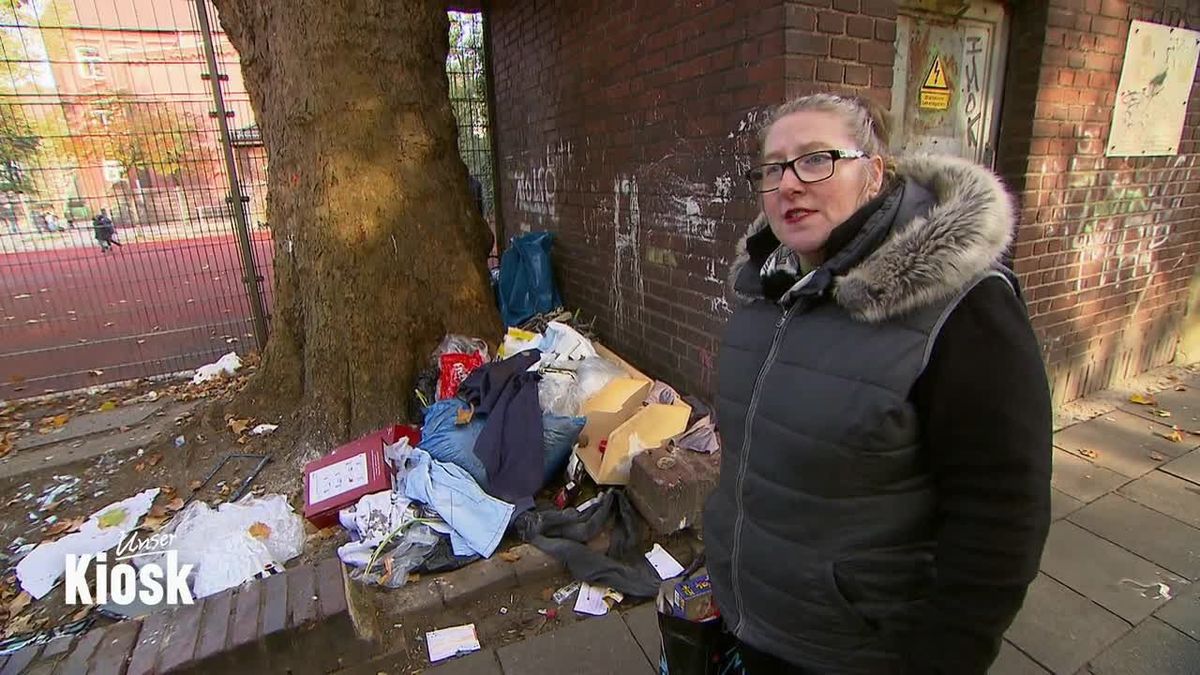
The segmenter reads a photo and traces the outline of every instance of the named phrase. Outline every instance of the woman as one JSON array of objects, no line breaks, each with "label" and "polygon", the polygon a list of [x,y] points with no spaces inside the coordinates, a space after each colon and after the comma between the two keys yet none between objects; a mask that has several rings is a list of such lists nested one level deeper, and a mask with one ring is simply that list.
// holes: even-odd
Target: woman
[{"label": "woman", "polygon": [[986,673],[1037,569],[1049,522],[1051,404],[1040,352],[1012,274],[999,265],[1014,232],[1013,203],[994,174],[965,160],[943,157],[888,159],[884,118],[865,101],[814,94],[779,107],[760,137],[763,161],[746,175],[761,199],[762,213],[740,245],[731,280],[741,303],[728,324],[719,355],[718,417],[725,450],[719,486],[708,503],[704,521],[710,574],[719,606],[750,673]]}]

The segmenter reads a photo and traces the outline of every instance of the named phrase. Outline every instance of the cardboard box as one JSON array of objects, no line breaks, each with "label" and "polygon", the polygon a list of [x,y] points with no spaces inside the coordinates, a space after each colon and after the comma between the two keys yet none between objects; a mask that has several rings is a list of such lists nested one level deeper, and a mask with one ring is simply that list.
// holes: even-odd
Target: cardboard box
[{"label": "cardboard box", "polygon": [[593,480],[602,485],[624,485],[628,483],[630,467],[635,453],[642,449],[659,447],[669,438],[684,431],[691,412],[691,407],[681,401],[670,405],[660,404],[642,405],[654,381],[601,345],[596,345],[598,354],[622,367],[626,374],[611,381],[602,389],[582,404],[580,414],[588,418],[575,451]]},{"label": "cardboard box", "polygon": [[338,524],[338,511],[354,504],[364,495],[392,489],[394,471],[384,458],[384,446],[396,443],[402,437],[407,437],[414,445],[420,441],[419,430],[401,425],[394,425],[379,430],[338,447],[330,454],[307,464],[304,469],[305,509],[304,516],[316,527],[323,528]]}]

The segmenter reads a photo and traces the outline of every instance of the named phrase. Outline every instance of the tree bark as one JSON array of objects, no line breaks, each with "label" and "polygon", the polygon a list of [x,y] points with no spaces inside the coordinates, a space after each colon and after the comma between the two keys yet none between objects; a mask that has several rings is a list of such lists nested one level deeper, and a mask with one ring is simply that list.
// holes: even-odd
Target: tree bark
[{"label": "tree bark", "polygon": [[270,332],[261,367],[238,404],[252,409],[294,413],[312,441],[337,442],[404,417],[415,376],[446,332],[497,339],[501,325],[492,299],[486,264],[492,236],[469,198],[466,169],[457,152],[457,133],[445,75],[449,22],[443,3],[428,0],[215,0],[222,26],[241,57],[243,74],[268,155],[268,211],[274,239],[275,290]]}]

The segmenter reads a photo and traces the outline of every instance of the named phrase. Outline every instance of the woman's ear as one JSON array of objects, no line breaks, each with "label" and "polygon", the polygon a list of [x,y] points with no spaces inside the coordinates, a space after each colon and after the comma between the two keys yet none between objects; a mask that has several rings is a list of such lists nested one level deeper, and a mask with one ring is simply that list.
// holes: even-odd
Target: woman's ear
[{"label": "woman's ear", "polygon": [[870,177],[872,189],[872,193],[877,195],[882,189],[886,167],[884,157],[876,155],[872,157],[870,162],[871,172]]}]

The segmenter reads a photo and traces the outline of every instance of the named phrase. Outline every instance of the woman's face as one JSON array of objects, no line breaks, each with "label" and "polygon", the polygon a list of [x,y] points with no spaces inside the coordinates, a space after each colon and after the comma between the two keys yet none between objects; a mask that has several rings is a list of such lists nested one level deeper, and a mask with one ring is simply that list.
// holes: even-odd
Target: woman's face
[{"label": "woman's face", "polygon": [[[880,156],[860,159],[839,159],[835,162],[833,176],[816,183],[803,184],[789,167],[784,172],[779,189],[762,194],[762,209],[776,237],[792,251],[814,262],[822,262],[821,252],[831,232],[878,192],[882,182],[883,162]],[[819,150],[859,150],[846,123],[837,114],[821,111],[801,111],[785,116],[773,124],[765,138],[763,162],[783,162]]]}]

